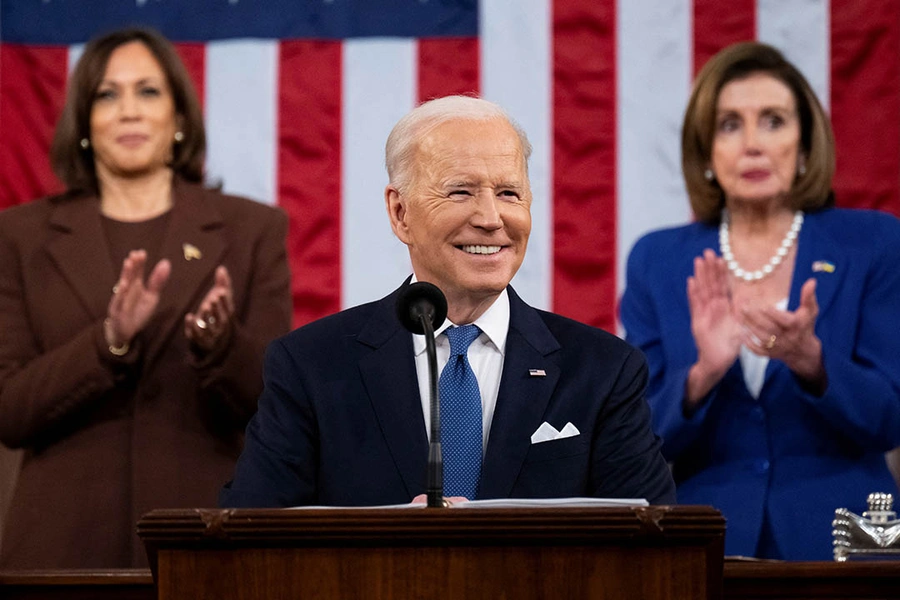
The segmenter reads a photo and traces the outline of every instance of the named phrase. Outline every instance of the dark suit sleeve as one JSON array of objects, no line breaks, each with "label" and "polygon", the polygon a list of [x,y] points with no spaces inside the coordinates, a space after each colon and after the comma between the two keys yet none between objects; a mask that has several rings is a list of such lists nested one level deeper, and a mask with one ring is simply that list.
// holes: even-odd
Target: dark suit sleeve
[{"label": "dark suit sleeve", "polygon": [[652,504],[676,504],[675,486],[670,471],[660,451],[660,439],[652,432],[649,407],[645,397],[648,374],[646,361],[639,351],[633,349],[624,362],[612,391],[598,417],[598,421],[594,430],[593,451],[591,470],[591,495],[601,497],[645,498]]},{"label": "dark suit sleeve", "polygon": [[219,503],[221,507],[284,507],[315,504],[318,456],[318,432],[314,411],[298,375],[299,371],[283,340],[279,339],[271,344],[266,353],[264,376],[264,388],[257,411],[247,427],[244,449],[237,463],[233,480],[227,484],[220,494]]},{"label": "dark suit sleeve", "polygon": [[[288,331],[291,321],[290,275],[286,253],[287,218],[283,211],[258,206],[259,212],[268,216],[258,230],[252,249],[232,249],[239,252],[252,251],[254,256],[245,302],[236,317],[230,341],[224,353],[196,359],[193,363],[198,372],[201,387],[206,395],[218,399],[240,422],[246,422],[256,410],[257,400],[262,389],[262,360],[267,343]],[[241,227],[241,223],[234,223],[234,227]]]}]

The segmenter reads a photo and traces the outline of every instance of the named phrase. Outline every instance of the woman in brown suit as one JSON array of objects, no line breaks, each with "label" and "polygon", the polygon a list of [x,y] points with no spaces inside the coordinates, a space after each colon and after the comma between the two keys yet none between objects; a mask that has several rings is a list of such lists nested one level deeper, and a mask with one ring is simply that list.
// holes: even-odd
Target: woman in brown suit
[{"label": "woman in brown suit", "polygon": [[147,564],[134,524],[145,511],[164,507],[215,506],[218,489],[228,479],[241,448],[243,427],[256,408],[265,344],[290,328],[290,277],[285,254],[286,217],[280,210],[202,187],[205,135],[199,103],[185,70],[172,46],[156,32],[129,28],[90,41],[72,75],[66,103],[51,150],[51,161],[67,192],[0,212],[0,442],[26,451],[0,549],[0,567],[129,567]]}]

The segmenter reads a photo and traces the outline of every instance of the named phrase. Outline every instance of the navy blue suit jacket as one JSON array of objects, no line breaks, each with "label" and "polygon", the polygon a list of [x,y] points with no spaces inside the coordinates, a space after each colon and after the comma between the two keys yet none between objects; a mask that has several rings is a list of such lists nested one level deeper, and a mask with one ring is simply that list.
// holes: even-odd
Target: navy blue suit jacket
[{"label": "navy blue suit jacket", "polygon": [[[238,462],[233,480],[221,491],[220,504],[226,507],[284,507],[302,505],[367,506],[406,503],[426,490],[427,437],[416,374],[412,338],[395,317],[396,290],[391,296],[311,323],[273,342],[267,352],[264,389],[257,413],[248,426],[244,451]],[[579,496],[646,498],[652,503],[675,503],[674,484],[650,425],[650,413],[644,394],[647,378],[646,361],[640,352],[607,332],[528,306],[509,287],[510,325],[501,383],[485,456],[478,498],[539,498]],[[530,437],[545,420],[559,430],[571,421],[581,435],[532,445]],[[529,369],[542,369],[547,376],[530,376]]]},{"label": "navy blue suit jacket", "polygon": [[900,444],[900,246],[900,222],[892,216],[870,211],[831,209],[807,215],[799,236],[788,309],[797,310],[802,284],[811,277],[817,280],[816,295],[820,310],[815,331],[821,341],[829,388],[819,397],[805,389],[782,361],[769,361],[758,400],[747,389],[738,359],[696,413],[687,418],[681,410],[688,370],[698,357],[691,330],[685,281],[693,272],[693,261],[706,247],[718,250],[717,227],[698,223],[648,234],[637,243],[629,259],[626,291],[621,302],[621,317],[629,341],[645,351],[650,367],[649,399],[655,430],[663,437],[663,454],[673,463],[680,503],[714,505],[727,519],[726,554],[754,555],[766,516],[772,526],[775,540],[786,559],[825,560],[832,556],[831,523],[836,507],[862,512],[867,494],[878,491],[898,493],[882,453]]}]

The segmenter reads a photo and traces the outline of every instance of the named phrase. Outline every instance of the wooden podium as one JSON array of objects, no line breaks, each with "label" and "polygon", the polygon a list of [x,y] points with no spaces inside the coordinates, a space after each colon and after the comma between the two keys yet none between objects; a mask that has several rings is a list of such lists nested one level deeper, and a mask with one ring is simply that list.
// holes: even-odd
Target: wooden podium
[{"label": "wooden podium", "polygon": [[273,599],[491,599],[607,599],[638,598],[647,599],[722,598],[724,519],[717,510],[699,506],[657,506],[626,508],[458,508],[229,510],[213,509],[154,510],[138,522],[138,533],[146,545],[159,600],[208,598]]}]

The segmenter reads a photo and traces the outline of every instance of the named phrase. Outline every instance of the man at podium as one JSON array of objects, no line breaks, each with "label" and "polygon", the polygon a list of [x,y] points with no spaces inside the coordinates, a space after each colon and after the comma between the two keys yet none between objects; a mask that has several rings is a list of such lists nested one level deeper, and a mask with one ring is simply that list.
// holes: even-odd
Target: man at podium
[{"label": "man at podium", "polygon": [[426,491],[431,390],[425,336],[407,332],[397,316],[397,299],[412,282],[431,282],[447,296],[447,318],[435,329],[445,495],[471,499],[580,497],[645,498],[651,503],[675,504],[674,484],[650,425],[650,413],[644,396],[648,370],[641,353],[610,333],[528,306],[509,285],[524,257],[531,227],[531,192],[526,165],[532,149],[523,130],[498,105],[472,97],[452,96],[426,102],[397,122],[386,143],[386,162],[390,181],[385,190],[385,203],[393,232],[408,248],[414,275],[389,296],[308,324],[273,342],[267,352],[264,388],[232,480],[219,495],[222,507],[371,506],[407,503]]}]

